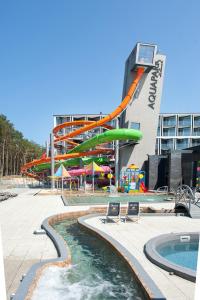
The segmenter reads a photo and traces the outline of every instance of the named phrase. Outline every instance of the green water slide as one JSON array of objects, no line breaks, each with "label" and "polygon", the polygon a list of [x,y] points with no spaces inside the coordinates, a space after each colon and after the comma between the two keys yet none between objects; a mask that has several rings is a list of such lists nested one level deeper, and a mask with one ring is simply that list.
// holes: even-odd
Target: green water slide
[{"label": "green water slide", "polygon": [[[106,157],[85,157],[81,158],[76,158],[70,159],[63,161],[55,161],[55,166],[56,168],[60,166],[61,164],[65,166],[66,167],[82,166],[90,164],[93,161],[99,165],[101,165],[105,164],[109,162],[109,159]],[[32,171],[37,172],[41,172],[43,171],[51,168],[51,164],[49,163],[43,163],[32,168]]]},{"label": "green water slide", "polygon": [[138,130],[130,129],[126,129],[122,128],[124,129],[117,129],[109,130],[101,134],[97,135],[90,139],[73,148],[73,149],[68,152],[69,153],[82,152],[93,148],[98,145],[109,142],[117,140],[133,140],[137,142],[138,141],[142,138],[142,132]]},{"label": "green water slide", "polygon": [[[132,129],[112,129],[114,130],[109,130],[90,139],[77,146],[68,152],[69,153],[73,153],[87,151],[85,150],[91,149],[100,144],[105,143],[111,142],[117,140],[134,140],[135,142],[139,141],[142,137],[142,135],[141,131]],[[93,161],[100,165],[104,164],[108,162],[108,158],[104,157],[87,157],[83,158],[78,158],[70,159],[63,161],[55,162],[55,167],[59,167],[61,163],[66,167],[70,167],[77,166],[86,165]],[[40,172],[47,169],[50,169],[51,165],[50,163],[43,163],[43,164],[33,167],[32,171],[36,172]]]}]

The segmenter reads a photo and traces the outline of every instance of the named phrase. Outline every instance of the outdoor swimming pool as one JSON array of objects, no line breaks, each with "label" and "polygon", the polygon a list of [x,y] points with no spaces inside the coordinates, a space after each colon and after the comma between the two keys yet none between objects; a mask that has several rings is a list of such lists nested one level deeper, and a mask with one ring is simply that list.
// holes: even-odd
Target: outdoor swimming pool
[{"label": "outdoor swimming pool", "polygon": [[198,241],[188,242],[180,242],[174,241],[174,242],[169,243],[158,248],[158,253],[166,259],[173,263],[174,263],[193,270],[196,271],[197,266],[198,248]]},{"label": "outdoor swimming pool", "polygon": [[75,220],[69,220],[58,223],[52,227],[65,239],[71,251],[72,257],[72,266],[67,268],[52,267],[47,269],[40,280],[37,288],[34,293],[32,300],[64,300],[62,299],[70,300],[74,299],[79,300],[87,300],[118,299],[122,300],[132,299],[143,300],[147,299],[139,285],[132,275],[130,270],[122,258],[111,249],[105,242],[90,234],[79,226]]},{"label": "outdoor swimming pool", "polygon": [[197,261],[198,256],[199,240],[199,233],[179,233],[171,234],[167,234],[156,237],[147,242],[145,246],[145,253],[149,259],[160,267],[177,275],[191,281],[195,281],[196,277]]},{"label": "outdoor swimming pool", "polygon": [[155,202],[165,202],[167,198],[168,199],[171,198],[167,195],[154,195],[156,194],[148,195],[135,195],[131,196],[124,194],[126,195],[121,195],[117,197],[115,196],[109,197],[109,195],[103,195],[105,196],[99,195],[100,196],[94,195],[84,195],[76,196],[72,195],[70,196],[68,195],[63,197],[64,201],[66,205],[78,205],[97,204],[107,204],[107,203],[112,201],[119,202],[126,204],[126,203],[131,201],[146,202],[150,203]]}]

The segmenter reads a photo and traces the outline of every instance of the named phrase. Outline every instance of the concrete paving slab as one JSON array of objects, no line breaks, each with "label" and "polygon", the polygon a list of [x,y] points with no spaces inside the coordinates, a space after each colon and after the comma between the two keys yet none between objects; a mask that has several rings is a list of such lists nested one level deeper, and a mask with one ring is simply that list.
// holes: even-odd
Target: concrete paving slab
[{"label": "concrete paving slab", "polygon": [[88,218],[85,222],[95,228],[104,232],[117,241],[138,259],[142,266],[154,281],[166,297],[167,300],[190,300],[194,299],[195,284],[191,282],[174,275],[172,276],[166,271],[151,263],[146,257],[143,251],[144,245],[150,239],[161,234],[173,232],[184,232],[199,231],[200,227],[200,220],[195,220],[185,217],[176,217],[172,216],[166,217],[140,217],[139,223],[131,222],[124,223],[120,222],[115,224],[108,223],[104,224],[101,222],[99,217]]}]

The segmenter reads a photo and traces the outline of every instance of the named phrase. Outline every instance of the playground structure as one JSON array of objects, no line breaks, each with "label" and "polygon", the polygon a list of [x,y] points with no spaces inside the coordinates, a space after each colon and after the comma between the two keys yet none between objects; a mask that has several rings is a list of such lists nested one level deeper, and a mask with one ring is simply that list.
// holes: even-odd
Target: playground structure
[{"label": "playground structure", "polygon": [[[137,143],[142,137],[142,132],[139,130],[123,128],[114,129],[107,123],[120,116],[123,111],[127,108],[133,97],[136,90],[139,86],[139,84],[144,76],[145,72],[148,73],[150,69],[154,66],[154,57],[155,51],[151,53],[151,57],[149,59],[149,53],[147,50],[147,61],[140,57],[141,61],[137,61],[133,62],[133,68],[134,70],[132,83],[130,85],[125,97],[115,110],[100,120],[96,121],[91,121],[81,120],[70,122],[65,122],[56,126],[52,131],[51,154],[49,158],[46,153],[39,159],[25,164],[21,169],[21,173],[28,176],[43,180],[49,176],[52,164],[56,164],[52,167],[58,168],[61,164],[66,167],[69,167],[69,173],[73,171],[79,173],[78,176],[81,176],[85,174],[85,166],[92,162],[102,165],[105,164],[109,165],[110,159],[114,154],[114,150],[110,148],[106,147],[107,143],[114,141],[131,140]],[[79,137],[83,134],[98,127],[103,127],[106,131],[84,141],[82,140],[77,141],[76,137]],[[75,126],[79,128],[64,135],[61,135],[62,129],[70,126]],[[133,172],[135,173],[130,175],[129,186],[129,191],[133,190],[133,175],[136,179],[136,171]],[[142,190],[141,186],[144,181],[144,176],[141,172],[137,175],[140,180],[140,186],[138,187],[138,191]],[[54,147],[57,148],[61,145],[63,154],[54,155]],[[94,178],[95,172],[92,172],[93,182]],[[144,49],[144,45],[141,49],[143,55]],[[82,174],[80,173],[80,169],[84,169]],[[79,171],[75,170],[79,167]],[[152,45],[147,47],[152,47]]]},{"label": "playground structure", "polygon": [[120,191],[123,192],[130,193],[141,192],[143,193],[147,191],[147,190],[145,186],[145,172],[137,168],[131,169],[133,168],[127,168],[127,170],[126,171],[122,171],[120,175]]}]

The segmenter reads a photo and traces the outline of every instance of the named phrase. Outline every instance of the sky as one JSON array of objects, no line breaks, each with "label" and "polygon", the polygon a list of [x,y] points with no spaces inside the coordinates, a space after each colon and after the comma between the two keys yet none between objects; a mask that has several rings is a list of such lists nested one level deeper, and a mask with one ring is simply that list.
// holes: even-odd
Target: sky
[{"label": "sky", "polygon": [[48,138],[53,126],[53,114],[90,113],[111,113],[121,101],[125,61],[134,46],[137,42],[154,43],[158,45],[159,52],[167,56],[161,108],[161,112],[200,112],[200,61],[198,57],[200,50],[200,16],[200,1],[195,0],[188,1],[176,0],[163,1],[159,0],[146,0],[140,1],[128,0],[8,0],[0,0],[0,114],[4,114],[14,124],[15,128],[23,133],[24,137],[43,145]]}]

